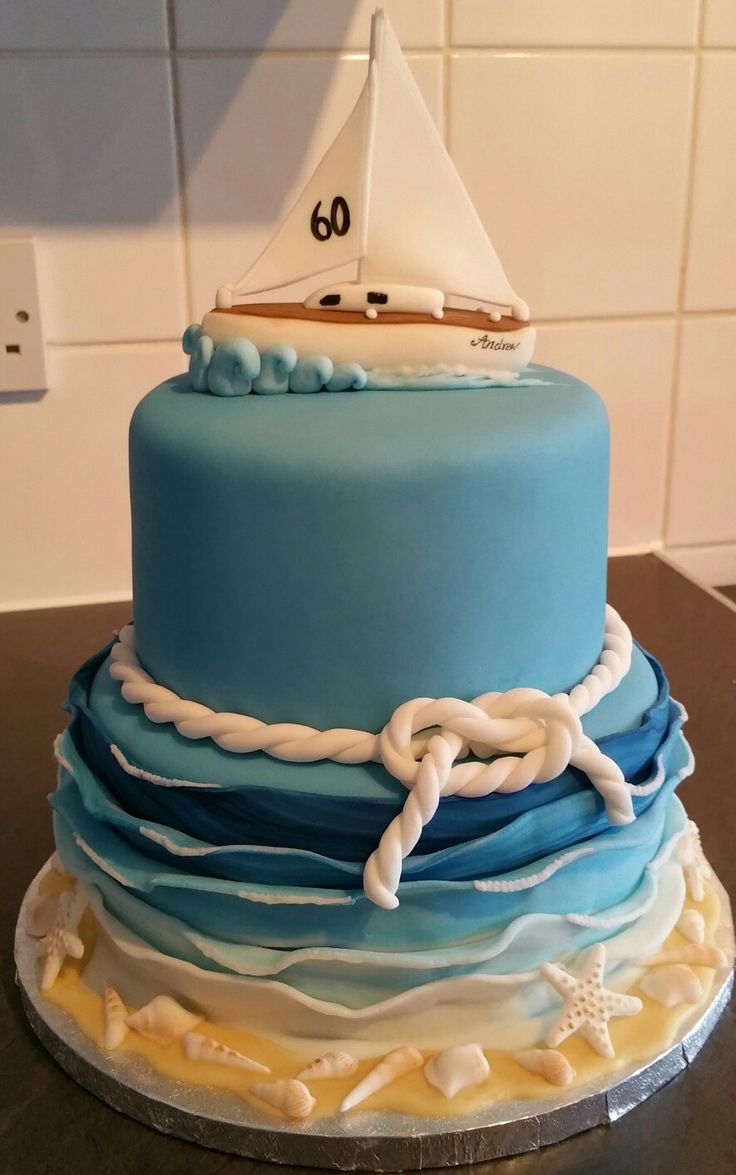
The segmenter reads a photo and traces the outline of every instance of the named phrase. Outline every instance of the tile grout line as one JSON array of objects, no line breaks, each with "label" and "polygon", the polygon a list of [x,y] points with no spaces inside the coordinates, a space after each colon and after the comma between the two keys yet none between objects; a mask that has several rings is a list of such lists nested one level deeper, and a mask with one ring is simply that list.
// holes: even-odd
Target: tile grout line
[{"label": "tile grout line", "polygon": [[[342,58],[367,61],[369,51],[367,46],[352,48],[341,46],[318,48],[220,48],[216,47],[200,49],[139,47],[135,48],[119,47],[65,48],[0,48],[0,60],[16,57],[46,59],[50,58],[77,59],[93,57],[138,57],[156,60],[171,58],[202,59],[251,59],[336,58]],[[418,46],[404,45],[403,50],[409,57],[435,57],[442,53],[442,44],[435,46]]]},{"label": "tile grout line", "polygon": [[[341,46],[273,48],[263,47],[222,48],[218,47],[202,48],[114,47],[99,46],[87,48],[36,48],[32,47],[0,48],[0,60],[14,57],[61,58],[81,58],[93,56],[133,56],[160,59],[171,57],[194,58],[244,58],[343,57],[366,60],[368,56],[368,47],[349,47]],[[496,55],[548,56],[578,54],[611,55],[642,54],[667,55],[694,55],[700,52],[717,55],[736,53],[736,46],[666,45],[617,45],[595,44],[544,45],[514,44],[482,45],[455,45],[449,43],[432,46],[402,45],[408,56],[439,56],[446,48],[449,55],[489,57]]]},{"label": "tile grout line", "polygon": [[736,539],[724,540],[717,540],[686,541],[667,545],[666,550],[670,551],[685,550],[710,550],[715,548],[736,549]]},{"label": "tile grout line", "polygon": [[685,305],[694,200],[702,76],[702,51],[705,23],[705,0],[699,0],[697,33],[693,67],[691,123],[688,144],[688,162],[677,295],[672,374],[667,425],[664,489],[660,527],[663,541],[667,543],[672,517],[674,474],[674,465],[681,384],[681,366],[684,339]]},{"label": "tile grout line", "polygon": [[193,321],[193,297],[190,255],[189,213],[187,195],[182,124],[180,83],[177,58],[175,51],[176,43],[176,31],[175,0],[166,0],[166,10],[167,32],[170,49],[168,64],[171,93],[175,162],[175,172],[178,191],[179,233],[184,287],[184,300],[187,322]]},{"label": "tile grout line", "polygon": [[449,153],[450,97],[450,54],[451,14],[450,7],[453,0],[443,0],[443,39],[441,61],[441,99],[442,137],[446,148]]},{"label": "tile grout line", "polygon": [[163,337],[139,339],[111,339],[89,340],[47,341],[46,346],[48,350],[82,349],[99,347],[112,348],[138,348],[153,347],[165,345],[181,345],[181,336],[171,337]]},{"label": "tile grout line", "polygon": [[[459,44],[450,46],[450,51],[453,55],[487,57],[495,55],[536,56],[547,56],[579,54],[605,55],[645,54],[664,55],[694,55],[698,50],[698,45],[667,45],[645,44],[637,45],[615,44],[549,44],[510,43],[506,44],[482,45]],[[734,52],[736,47],[720,47],[721,52]]]}]

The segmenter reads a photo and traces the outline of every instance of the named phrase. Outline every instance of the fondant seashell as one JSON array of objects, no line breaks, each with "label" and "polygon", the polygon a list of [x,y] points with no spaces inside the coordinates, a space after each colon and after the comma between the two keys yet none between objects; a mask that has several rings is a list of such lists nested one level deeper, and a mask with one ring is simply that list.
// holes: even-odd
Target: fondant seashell
[{"label": "fondant seashell", "polygon": [[672,964],[655,968],[647,973],[641,980],[641,987],[645,994],[664,1007],[669,1008],[682,1004],[696,1004],[702,997],[702,986],[697,976],[687,964]]},{"label": "fondant seashell", "polygon": [[481,1084],[490,1074],[490,1066],[480,1046],[474,1043],[450,1047],[432,1058],[424,1067],[424,1074],[428,1082],[442,1093],[446,1098],[451,1099],[464,1089]]},{"label": "fondant seashell", "polygon": [[687,964],[693,966],[703,966],[715,969],[719,969],[725,966],[727,961],[724,953],[720,948],[694,943],[689,943],[683,946],[663,950],[644,960],[644,965],[653,967],[672,964]]},{"label": "fondant seashell", "polygon": [[355,1072],[358,1066],[358,1061],[350,1054],[346,1052],[328,1052],[313,1061],[297,1075],[297,1080],[307,1081],[350,1076]]},{"label": "fondant seashell", "polygon": [[703,901],[705,897],[704,875],[701,867],[694,863],[687,863],[683,868],[688,893],[691,899],[699,903]]},{"label": "fondant seashell", "polygon": [[413,1046],[401,1046],[383,1057],[350,1091],[339,1107],[342,1112],[352,1109],[374,1093],[395,1081],[408,1072],[421,1067],[425,1063],[422,1054]]},{"label": "fondant seashell", "polygon": [[29,934],[35,937],[43,937],[50,932],[55,922],[59,895],[52,893],[48,893],[39,896],[30,903],[28,911],[27,929]]},{"label": "fondant seashell", "polygon": [[268,1067],[233,1049],[221,1043],[196,1032],[189,1032],[182,1037],[182,1047],[187,1058],[193,1061],[201,1061],[230,1067],[270,1073],[272,1071]]},{"label": "fondant seashell", "polygon": [[186,1010],[169,996],[161,995],[155,997],[146,1005],[127,1017],[126,1024],[137,1032],[159,1044],[166,1045],[190,1032],[202,1021],[202,1017]]},{"label": "fondant seashell", "polygon": [[256,1084],[251,1086],[249,1092],[273,1106],[282,1110],[287,1117],[298,1119],[308,1117],[316,1105],[316,1100],[311,1094],[308,1088],[301,1081],[294,1079],[286,1079],[268,1083]]},{"label": "fondant seashell", "polygon": [[577,1073],[565,1056],[558,1050],[546,1048],[547,1049],[528,1049],[513,1054],[515,1060],[528,1071],[542,1077],[550,1084],[558,1086],[566,1086],[574,1080]]},{"label": "fondant seashell", "polygon": [[693,909],[684,909],[677,923],[677,928],[683,936],[691,942],[698,945],[703,944],[705,936],[705,921],[701,913]]},{"label": "fondant seashell", "polygon": [[117,1049],[122,1043],[128,1033],[127,1018],[127,1010],[118,992],[107,982],[104,993],[104,1020],[103,1047],[108,1050]]}]

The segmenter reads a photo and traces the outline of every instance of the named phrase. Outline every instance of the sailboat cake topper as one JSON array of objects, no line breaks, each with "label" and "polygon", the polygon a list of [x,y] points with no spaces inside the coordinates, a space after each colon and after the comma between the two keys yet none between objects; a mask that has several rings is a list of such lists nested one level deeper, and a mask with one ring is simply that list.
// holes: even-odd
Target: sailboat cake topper
[{"label": "sailboat cake topper", "polygon": [[[218,288],[215,307],[184,335],[194,387],[219,393],[337,390],[362,387],[431,386],[480,386],[513,380],[530,361],[535,337],[526,303],[516,295],[426,107],[387,17],[380,8],[373,15],[367,80],[351,114],[274,237],[235,286]],[[319,285],[302,303],[239,301],[325,275],[351,263],[357,267],[356,280]],[[472,310],[452,302],[472,303]]]}]

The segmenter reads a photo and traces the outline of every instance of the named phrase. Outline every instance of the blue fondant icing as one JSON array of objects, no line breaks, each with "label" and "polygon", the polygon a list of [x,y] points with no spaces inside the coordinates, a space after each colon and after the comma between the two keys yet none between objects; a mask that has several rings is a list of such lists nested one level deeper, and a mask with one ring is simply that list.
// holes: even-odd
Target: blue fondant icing
[{"label": "blue fondant icing", "polygon": [[476,390],[335,393],[306,400],[300,396],[213,397],[185,395],[187,379],[170,380],[142,400],[131,424],[131,472],[136,640],[142,663],[155,679],[193,701],[274,721],[380,730],[397,705],[416,696],[472,696],[525,683],[551,693],[572,687],[596,663],[602,643],[607,551],[608,426],[604,407],[594,392],[570,376],[544,370],[545,385]]},{"label": "blue fondant icing", "polygon": [[251,391],[253,379],[258,376],[261,369],[261,359],[257,348],[246,339],[233,339],[222,343],[216,347],[208,368],[207,383],[209,390],[218,397],[243,396]]},{"label": "blue fondant icing", "polygon": [[289,378],[297,363],[297,354],[294,348],[287,345],[278,344],[267,348],[261,355],[261,370],[259,375],[254,379],[253,388],[255,392],[262,395],[283,394],[289,392]]},{"label": "blue fondant icing", "polygon": [[319,355],[310,355],[298,360],[295,368],[290,374],[289,381],[290,391],[297,393],[315,393],[321,391],[332,377],[334,368],[331,360],[325,356]]},{"label": "blue fondant icing", "polygon": [[208,372],[214,351],[214,343],[210,337],[201,334],[193,341],[189,366],[189,374],[192,387],[197,391],[206,391],[208,387]]}]

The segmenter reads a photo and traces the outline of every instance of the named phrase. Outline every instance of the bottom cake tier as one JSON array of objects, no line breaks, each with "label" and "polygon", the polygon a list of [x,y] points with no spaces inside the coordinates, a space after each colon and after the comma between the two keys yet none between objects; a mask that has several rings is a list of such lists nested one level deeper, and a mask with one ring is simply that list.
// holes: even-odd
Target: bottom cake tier
[{"label": "bottom cake tier", "polygon": [[637,819],[610,827],[602,797],[576,768],[521,792],[444,800],[405,866],[397,910],[378,909],[362,892],[362,865],[372,845],[405,800],[403,788],[378,765],[282,764],[260,755],[238,756],[156,725],[121,698],[104,652],[83,666],[71,687],[71,725],[58,741],[59,787],[53,798],[57,855],[29,904],[26,930],[39,938],[41,991],[50,1002],[64,1009],[103,1051],[137,1054],[174,1081],[228,1090],[268,1117],[299,1120],[379,1110],[430,1118],[456,1118],[493,1104],[555,1096],[661,1055],[731,964],[731,943],[723,938],[724,913],[695,829],[674,792],[693,764],[681,732],[684,716],[658,664],[637,648],[630,669],[619,686],[582,720],[586,733],[624,772]]}]

